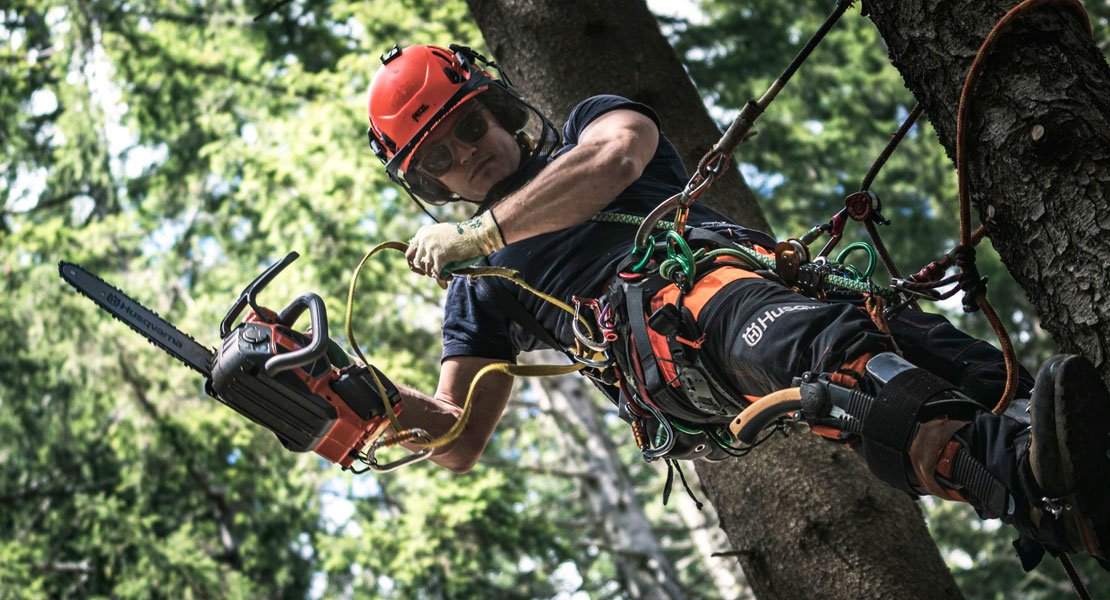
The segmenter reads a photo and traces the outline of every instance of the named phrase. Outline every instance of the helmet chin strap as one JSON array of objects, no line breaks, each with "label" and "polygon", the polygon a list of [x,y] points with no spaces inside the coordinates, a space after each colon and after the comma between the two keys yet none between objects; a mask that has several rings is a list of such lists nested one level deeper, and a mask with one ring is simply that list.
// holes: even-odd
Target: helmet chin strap
[{"label": "helmet chin strap", "polygon": [[424,213],[432,219],[434,223],[438,224],[440,221],[431,213],[426,205],[418,199],[418,197],[409,190],[407,186],[404,186],[406,192],[413,201]]}]

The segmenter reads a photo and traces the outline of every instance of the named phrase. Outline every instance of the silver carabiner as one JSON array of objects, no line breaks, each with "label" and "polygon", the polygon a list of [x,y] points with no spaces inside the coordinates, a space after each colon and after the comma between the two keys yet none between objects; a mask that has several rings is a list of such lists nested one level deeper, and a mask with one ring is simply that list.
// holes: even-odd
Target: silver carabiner
[{"label": "silver carabiner", "polygon": [[701,195],[715,180],[717,176],[717,171],[713,168],[708,169],[709,174],[705,175],[698,173],[689,181],[681,194],[683,205],[689,205]]},{"label": "silver carabiner", "polygon": [[649,239],[657,223],[667,214],[679,207],[681,204],[684,193],[679,193],[661,203],[646,216],[644,220],[640,225],[637,231],[634,242],[636,249],[647,248]]},{"label": "silver carabiner", "polygon": [[577,354],[571,353],[571,357],[574,361],[593,368],[602,369],[606,368],[612,365],[613,361],[610,357],[603,360],[595,360],[584,357]]},{"label": "silver carabiner", "polygon": [[912,298],[914,297],[924,299],[930,301],[938,301],[941,297],[941,293],[935,289],[930,288],[920,289],[914,289],[906,287],[911,282],[905,279],[895,278],[891,280],[891,288],[900,293],[905,294]]},{"label": "silver carabiner", "polygon": [[580,298],[576,296],[572,296],[572,300],[575,305],[574,315],[572,323],[572,331],[576,340],[581,344],[586,347],[597,352],[605,352],[609,344],[607,340],[598,341],[592,338],[588,333],[583,331],[581,326],[584,319],[581,318],[581,309],[583,304],[590,304],[594,311],[595,321],[598,316],[596,300]]},{"label": "silver carabiner", "polygon": [[706,189],[713,184],[719,173],[722,163],[718,162],[717,164],[707,167],[708,174],[696,173],[687,183],[683,190],[659,204],[648,214],[638,228],[634,241],[634,248],[639,249],[647,247],[649,239],[656,225],[664,216],[673,211],[687,207],[695,201]]},{"label": "silver carabiner", "polygon": [[[383,436],[374,442],[367,450],[365,461],[372,471],[383,473],[392,471],[406,465],[415,463],[426,459],[432,454],[433,448],[423,448],[397,460],[384,464],[379,464],[375,455],[378,450],[389,445],[394,445],[386,441],[389,436]],[[413,437],[410,441],[430,442],[432,438],[428,432],[419,428],[413,428],[408,431]]]}]

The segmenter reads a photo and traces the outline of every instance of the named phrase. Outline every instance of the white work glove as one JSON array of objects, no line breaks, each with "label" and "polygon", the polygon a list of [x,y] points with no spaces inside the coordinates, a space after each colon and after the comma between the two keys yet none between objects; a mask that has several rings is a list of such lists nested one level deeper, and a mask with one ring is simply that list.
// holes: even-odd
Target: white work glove
[{"label": "white work glove", "polygon": [[486,211],[466,221],[455,223],[442,223],[422,227],[410,241],[406,256],[411,271],[444,281],[450,279],[450,271],[469,265],[505,246],[503,237],[491,211]]}]

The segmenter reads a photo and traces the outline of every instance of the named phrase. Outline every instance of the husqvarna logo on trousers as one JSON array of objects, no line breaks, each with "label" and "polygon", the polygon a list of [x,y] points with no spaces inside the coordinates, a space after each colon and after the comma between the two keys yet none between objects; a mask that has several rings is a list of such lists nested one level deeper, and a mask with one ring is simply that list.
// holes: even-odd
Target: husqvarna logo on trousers
[{"label": "husqvarna logo on trousers", "polygon": [[796,311],[816,309],[819,306],[809,305],[789,305],[770,309],[766,311],[747,326],[744,331],[743,338],[749,347],[754,347],[761,341],[766,330],[778,318],[786,313]]}]

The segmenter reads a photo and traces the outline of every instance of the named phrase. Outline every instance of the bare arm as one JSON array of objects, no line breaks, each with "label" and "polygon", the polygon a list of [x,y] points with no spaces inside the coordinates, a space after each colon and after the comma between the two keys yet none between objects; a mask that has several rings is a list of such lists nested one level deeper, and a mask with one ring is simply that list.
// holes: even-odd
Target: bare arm
[{"label": "bare arm", "polygon": [[507,244],[581,223],[593,216],[613,200],[617,195],[640,177],[658,147],[659,132],[655,123],[646,115],[631,109],[618,109],[604,114],[592,122],[582,131],[577,146],[554,161],[526,185],[509,196],[492,210]]},{"label": "bare arm", "polygon": [[[505,361],[462,356],[445,359],[441,367],[439,384],[434,397],[404,386],[398,386],[402,396],[403,408],[398,418],[404,427],[421,427],[436,437],[447,431],[458,419],[472,380],[479,370],[487,365]],[[464,430],[457,440],[433,453],[431,460],[437,464],[458,473],[469,471],[478,461],[499,421],[510,396],[513,380],[512,376],[499,373],[491,373],[483,378],[475,392],[470,416]]]}]

